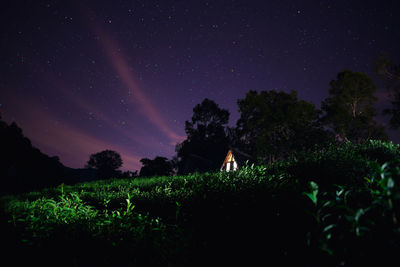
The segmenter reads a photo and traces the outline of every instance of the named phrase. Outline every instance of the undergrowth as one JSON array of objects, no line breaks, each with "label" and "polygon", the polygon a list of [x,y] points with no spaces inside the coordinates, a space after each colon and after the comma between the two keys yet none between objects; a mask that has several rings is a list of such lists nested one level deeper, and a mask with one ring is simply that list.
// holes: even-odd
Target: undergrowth
[{"label": "undergrowth", "polygon": [[190,266],[219,262],[223,264],[237,263],[241,260],[248,264],[278,260],[282,264],[295,264],[299,266],[352,266],[358,264],[368,265],[377,260],[382,263],[395,257],[400,245],[399,231],[400,201],[399,179],[400,173],[399,147],[390,143],[371,141],[363,145],[337,144],[294,155],[291,159],[265,166],[246,165],[236,172],[200,173],[183,176],[104,180],[72,185],[64,185],[22,195],[6,196],[2,197],[2,220],[3,242],[7,242],[10,254],[21,251],[30,255],[29,262],[54,263],[54,259],[62,258],[66,265],[82,266],[87,265],[114,266],[130,264],[150,266]]}]

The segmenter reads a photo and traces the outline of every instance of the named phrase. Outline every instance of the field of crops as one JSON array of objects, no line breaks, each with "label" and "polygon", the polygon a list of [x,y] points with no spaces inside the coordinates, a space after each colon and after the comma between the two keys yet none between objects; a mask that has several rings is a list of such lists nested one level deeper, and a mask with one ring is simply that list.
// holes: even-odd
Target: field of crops
[{"label": "field of crops", "polygon": [[369,265],[377,260],[381,264],[396,257],[400,247],[400,146],[382,142],[372,141],[364,145],[336,144],[310,152],[293,155],[293,159],[265,166],[248,165],[235,172],[224,172],[165,177],[103,180],[73,185],[65,185],[24,194],[3,196],[1,220],[2,242],[7,248],[4,252],[17,265],[21,263],[78,266],[198,266],[206,264],[228,264],[244,262],[249,265],[272,263],[278,261],[279,265],[292,264],[296,266],[351,266],[362,264]]}]

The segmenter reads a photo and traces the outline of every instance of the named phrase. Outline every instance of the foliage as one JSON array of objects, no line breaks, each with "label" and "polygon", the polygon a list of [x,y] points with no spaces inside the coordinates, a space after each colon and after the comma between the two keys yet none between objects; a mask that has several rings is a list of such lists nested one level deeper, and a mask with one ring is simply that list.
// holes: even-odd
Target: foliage
[{"label": "foliage", "polygon": [[229,114],[228,110],[222,109],[213,101],[206,98],[201,103],[196,105],[193,109],[193,115],[191,121],[185,121],[185,130],[187,135],[187,139],[177,146],[176,149],[178,160],[178,174],[186,174],[190,172],[199,171],[199,172],[214,171],[220,168],[221,160],[228,150],[228,138],[225,132],[225,127],[229,120]]},{"label": "foliage", "polygon": [[159,176],[165,176],[172,175],[173,173],[173,167],[171,162],[166,158],[157,156],[153,160],[146,158],[142,158],[140,161],[143,165],[140,171],[140,176],[144,177]]},{"label": "foliage", "polygon": [[[119,265],[118,261],[136,263],[144,261],[155,264],[164,256],[158,252],[159,246],[165,237],[165,225],[158,220],[134,211],[135,206],[132,202],[132,197],[127,193],[118,208],[110,209],[109,205],[110,199],[104,199],[102,208],[89,205],[82,200],[85,194],[77,192],[63,193],[63,185],[57,197],[40,197],[34,200],[12,201],[7,205],[8,212],[13,215],[8,221],[15,236],[8,237],[10,233],[4,232],[2,236],[9,239],[18,236],[19,243],[15,249],[26,251],[26,255],[32,255],[29,259],[30,264],[37,256],[42,264],[47,260],[52,261],[62,256],[59,251],[70,251],[70,262],[78,261],[81,263],[89,261],[93,264],[104,264],[104,261],[110,261],[114,264]],[[122,253],[129,253],[130,249],[136,251],[140,256],[128,257]],[[102,257],[95,257],[90,251],[102,254]],[[43,250],[50,254],[40,254]],[[114,259],[115,255],[122,259]],[[147,259],[151,255],[152,259]]]},{"label": "foliage", "polygon": [[97,171],[98,177],[103,179],[113,177],[111,176],[116,176],[117,174],[116,170],[121,167],[123,163],[121,157],[117,152],[110,150],[105,150],[91,155],[89,160],[87,163],[87,167],[97,169]]},{"label": "foliage", "polygon": [[324,113],[322,121],[326,126],[330,127],[339,138],[343,140],[361,143],[371,139],[378,139],[387,140],[388,138],[383,127],[378,125],[374,118],[377,113],[373,105],[378,99],[373,95],[376,89],[374,82],[366,74],[359,72],[353,72],[346,70],[338,73],[336,80],[330,81],[329,97],[324,100],[321,106]]},{"label": "foliage", "polygon": [[399,241],[398,208],[400,197],[400,191],[395,185],[400,179],[400,159],[382,165],[376,164],[377,175],[370,178],[364,178],[367,183],[360,187],[337,186],[336,192],[319,192],[316,183],[310,182],[312,191],[303,193],[311,200],[315,207],[309,211],[314,221],[315,228],[309,231],[307,235],[307,244],[316,253],[321,252],[326,256],[322,258],[327,261],[335,261],[339,266],[347,265],[364,264],[369,265],[377,260],[381,262],[389,262],[396,257],[397,245]]},{"label": "foliage", "polygon": [[312,103],[303,100],[299,100],[295,91],[291,91],[291,93],[279,92],[273,91],[263,91],[259,93],[255,91],[251,91],[247,93],[245,99],[238,100],[240,118],[237,123],[237,132],[238,138],[242,143],[242,149],[256,158],[261,159],[262,162],[271,162],[277,159],[287,158],[294,151],[307,149],[317,143],[324,143],[327,139],[327,135],[318,124],[318,120],[319,112]]},{"label": "foliage", "polygon": [[379,164],[383,164],[386,162],[388,162],[400,157],[400,144],[394,144],[392,141],[386,142],[379,140],[371,140],[361,145],[356,145],[348,143],[349,149],[354,149],[355,153],[367,158],[367,159],[375,161]]},{"label": "foliage", "polygon": [[[232,264],[244,259],[248,264],[258,263],[266,258],[272,262],[278,260],[282,265],[311,266],[339,266],[370,265],[375,259],[382,263],[396,258],[399,244],[400,174],[399,146],[379,141],[370,141],[361,145],[347,143],[321,147],[294,155],[291,159],[264,166],[246,165],[234,172],[199,173],[183,176],[165,176],[146,178],[101,180],[68,186],[67,185],[21,195],[3,197],[2,235],[9,244],[10,253],[17,251],[34,255],[61,257],[67,264],[82,265],[92,264],[109,265],[124,265],[128,264],[162,266],[166,265],[173,266],[203,265],[211,261]],[[96,254],[90,254],[86,248],[90,248]],[[27,257],[32,264],[32,257]]]},{"label": "foliage", "polygon": [[292,157],[288,160],[274,163],[267,166],[268,172],[271,174],[285,173],[302,181],[307,183],[313,181],[325,190],[330,189],[335,191],[335,184],[350,186],[357,186],[360,180],[360,176],[364,177],[372,175],[375,171],[374,164],[382,164],[400,157],[400,150],[399,145],[396,145],[391,142],[385,142],[378,140],[371,140],[363,144],[354,144],[350,142],[340,143],[342,142],[335,142],[325,146],[317,146],[307,151],[301,151],[292,154]]}]

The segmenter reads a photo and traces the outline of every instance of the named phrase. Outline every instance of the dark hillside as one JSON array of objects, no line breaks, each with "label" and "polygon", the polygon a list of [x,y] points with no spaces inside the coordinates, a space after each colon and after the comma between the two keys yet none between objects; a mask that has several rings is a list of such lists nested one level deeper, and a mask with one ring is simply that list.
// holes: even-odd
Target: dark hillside
[{"label": "dark hillside", "polygon": [[29,139],[24,136],[21,129],[14,123],[8,124],[0,120],[0,179],[0,191],[5,192],[16,192],[29,191],[41,188],[45,186],[57,186],[62,180],[61,178],[64,166],[59,161],[57,157],[50,157],[44,154],[32,145]]},{"label": "dark hillside", "polygon": [[30,140],[26,137],[16,123],[7,124],[6,122],[2,121],[0,116],[0,193],[13,192],[27,192],[40,189],[47,187],[57,186],[62,183],[71,184],[79,182],[96,180],[96,172],[92,169],[75,169],[64,166],[57,157],[50,157],[39,150],[32,145]]}]

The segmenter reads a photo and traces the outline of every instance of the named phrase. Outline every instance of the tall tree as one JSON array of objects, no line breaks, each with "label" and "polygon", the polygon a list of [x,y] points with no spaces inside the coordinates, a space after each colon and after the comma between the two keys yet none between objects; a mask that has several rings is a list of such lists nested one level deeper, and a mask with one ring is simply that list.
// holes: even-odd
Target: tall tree
[{"label": "tall tree", "polygon": [[379,139],[386,140],[387,138],[384,128],[377,123],[374,118],[377,113],[374,104],[377,100],[374,94],[376,87],[374,83],[366,74],[359,72],[353,72],[346,70],[338,73],[336,79],[330,82],[329,96],[322,103],[322,109],[324,113],[322,121],[326,126],[330,127],[339,138],[357,143],[361,143],[371,139]]},{"label": "tall tree", "polygon": [[379,77],[386,81],[389,94],[391,101],[391,107],[384,110],[382,114],[390,116],[390,124],[391,128],[396,129],[400,128],[400,65],[394,63],[382,55],[376,62],[376,70]]},{"label": "tall tree", "polygon": [[119,175],[117,169],[121,167],[123,163],[121,157],[117,152],[110,150],[105,150],[91,155],[89,160],[87,163],[87,167],[91,168],[95,168],[97,170],[97,174],[99,178],[104,179],[114,177]]},{"label": "tall tree", "polygon": [[213,101],[206,98],[199,104],[194,107],[191,121],[186,121],[185,126],[185,130],[188,138],[176,147],[177,155],[179,160],[178,165],[178,173],[183,174],[196,171],[202,172],[207,171],[213,171],[218,169],[222,163],[225,154],[228,148],[228,139],[225,130],[227,124],[229,120],[229,111],[221,108]]},{"label": "tall tree", "polygon": [[143,165],[140,171],[140,176],[144,177],[159,176],[168,176],[173,174],[173,168],[172,164],[167,158],[158,156],[153,159],[153,160],[146,158],[142,158],[140,161]]},{"label": "tall tree", "polygon": [[242,145],[240,148],[262,162],[270,162],[280,158],[285,158],[294,151],[308,148],[317,142],[321,142],[327,138],[326,134],[318,124],[318,119],[319,111],[315,108],[314,104],[298,99],[296,91],[292,91],[289,93],[273,91],[262,91],[259,93],[255,91],[249,91],[244,99],[239,99],[238,102],[240,117],[237,123],[236,135]]}]

